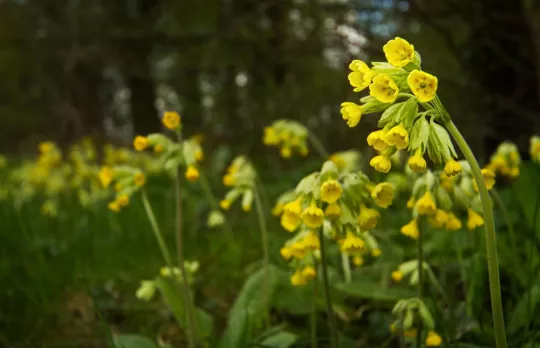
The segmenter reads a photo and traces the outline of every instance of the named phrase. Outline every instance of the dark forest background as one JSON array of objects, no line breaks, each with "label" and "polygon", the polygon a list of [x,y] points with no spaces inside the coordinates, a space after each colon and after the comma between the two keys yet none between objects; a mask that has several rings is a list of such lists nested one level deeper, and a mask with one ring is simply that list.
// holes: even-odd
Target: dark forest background
[{"label": "dark forest background", "polygon": [[[458,125],[482,156],[488,154],[502,140],[513,140],[526,153],[529,136],[540,128],[540,1],[528,0],[340,0],[183,0],[0,0],[0,152],[20,154],[32,151],[39,140],[52,139],[65,146],[88,134],[104,142],[127,143],[136,134],[144,134],[160,129],[159,114],[166,108],[181,112],[187,132],[203,132],[211,145],[229,144],[237,151],[254,152],[261,147],[260,139],[263,126],[278,118],[291,118],[303,122],[319,135],[332,151],[366,145],[359,131],[350,131],[339,118],[339,103],[356,98],[347,82],[348,64],[352,59],[383,60],[382,46],[390,37],[399,36],[411,41],[422,55],[424,69],[439,76],[439,92]],[[367,116],[362,128],[367,134],[372,128]]]}]

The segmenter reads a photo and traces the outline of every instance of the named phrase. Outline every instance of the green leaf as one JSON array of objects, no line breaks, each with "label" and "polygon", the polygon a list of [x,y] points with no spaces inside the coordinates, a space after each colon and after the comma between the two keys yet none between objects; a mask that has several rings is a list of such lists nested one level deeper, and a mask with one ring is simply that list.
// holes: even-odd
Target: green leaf
[{"label": "green leaf", "polygon": [[261,345],[265,347],[280,348],[287,348],[291,346],[295,343],[298,338],[298,336],[292,333],[285,331],[281,331],[265,339],[261,344]]},{"label": "green leaf", "polygon": [[[270,302],[273,296],[278,281],[279,271],[275,266],[270,264],[267,275],[264,269],[259,270],[248,277],[241,290],[229,314],[227,326],[219,344],[219,348],[240,347],[245,346],[252,338],[252,331],[259,327],[270,306]],[[264,286],[269,285],[268,296],[264,296]]]},{"label": "green leaf", "polygon": [[511,334],[515,332],[522,328],[526,327],[529,323],[531,318],[529,316],[529,295],[530,297],[530,311],[531,317],[535,312],[535,310],[540,302],[540,285],[538,282],[532,286],[530,290],[524,293],[520,300],[518,301],[514,311],[510,314],[508,324],[508,330]]},{"label": "green leaf", "polygon": [[405,102],[399,102],[401,103],[396,103],[387,108],[383,113],[378,123],[378,127],[383,127],[390,122],[391,126],[397,122],[396,120],[404,106]]},{"label": "green leaf", "polygon": [[403,122],[403,126],[408,130],[411,128],[418,114],[418,101],[415,97],[411,97],[406,101],[401,114],[398,117],[397,122]]},{"label": "green leaf", "polygon": [[319,173],[317,172],[309,175],[305,177],[300,181],[295,189],[295,193],[298,194],[302,194],[306,195],[314,193],[316,187],[318,189],[318,185]]},{"label": "green leaf", "polygon": [[540,204],[537,204],[537,199],[540,199],[539,194],[540,196],[540,166],[532,162],[522,164],[521,170],[521,174],[513,185],[513,191],[516,198],[520,204],[528,226],[536,231],[536,235],[540,234]]},{"label": "green leaf", "polygon": [[[185,304],[184,295],[181,291],[181,285],[171,278],[160,278],[162,277],[156,279],[156,285],[162,294],[165,300],[171,309],[179,325],[184,329],[188,328],[188,324]],[[213,327],[213,318],[200,308],[195,307],[195,317],[198,334],[201,337],[208,337],[211,335]]]},{"label": "green leaf", "polygon": [[114,347],[117,348],[158,348],[158,345],[148,338],[143,336],[130,334],[123,335],[116,335],[113,337]]},{"label": "green leaf", "polygon": [[411,131],[410,138],[410,143],[409,150],[413,151],[421,147],[425,147],[427,145],[430,134],[430,127],[428,122],[425,117],[422,117],[416,121],[413,126]]},{"label": "green leaf", "polygon": [[335,285],[336,289],[351,297],[365,299],[384,301],[396,301],[407,298],[413,297],[415,296],[415,292],[408,289],[400,287],[382,288],[380,284],[373,281],[357,280],[350,283],[340,283]]}]

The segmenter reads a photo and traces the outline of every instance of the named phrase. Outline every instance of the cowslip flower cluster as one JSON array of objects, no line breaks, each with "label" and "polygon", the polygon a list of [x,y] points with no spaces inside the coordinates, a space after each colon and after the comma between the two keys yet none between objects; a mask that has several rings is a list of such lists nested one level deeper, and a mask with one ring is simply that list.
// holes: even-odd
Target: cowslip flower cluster
[{"label": "cowslip flower cluster", "polygon": [[[426,170],[427,163],[424,157],[426,152],[430,159],[437,163],[445,163],[450,173],[457,174],[460,170],[455,159],[457,155],[447,130],[440,123],[447,122],[447,116],[442,105],[437,96],[438,81],[436,77],[421,70],[421,57],[405,39],[395,38],[387,43],[383,49],[388,62],[372,62],[371,68],[364,62],[355,59],[349,66],[352,71],[349,75],[349,81],[356,93],[369,88],[369,95],[360,99],[362,104],[347,102],[342,103],[341,108],[342,117],[351,128],[358,125],[363,114],[383,112],[378,124],[380,129],[368,134],[367,143],[379,153],[370,160],[370,165],[378,171],[386,173],[390,171],[392,164],[391,157],[399,150],[405,150],[412,155],[409,165],[412,170],[422,172]],[[421,106],[425,111],[418,111]]]},{"label": "cowslip flower cluster", "polygon": [[520,173],[520,169],[521,159],[518,149],[516,145],[510,142],[502,142],[497,148],[494,154],[491,156],[490,161],[485,168],[490,170],[496,174],[500,174],[511,179],[514,179],[518,177]]},{"label": "cowslip flower cluster", "polygon": [[223,183],[226,187],[230,187],[230,190],[226,193],[224,198],[218,203],[223,210],[229,210],[232,204],[241,197],[241,204],[243,211],[250,212],[252,209],[256,186],[256,172],[253,166],[245,156],[236,156],[226,170],[226,173],[223,177]]},{"label": "cowslip flower cluster", "polygon": [[530,150],[529,148],[531,158],[533,162],[540,163],[540,137],[535,135],[530,138]]},{"label": "cowslip flower cluster", "polygon": [[99,175],[103,187],[106,188],[110,186],[114,188],[116,198],[108,203],[108,208],[114,212],[118,212],[129,204],[132,196],[142,188],[146,181],[146,175],[139,169],[125,165],[120,165],[112,168],[107,166],[101,168]]},{"label": "cowslip flower cluster", "polygon": [[[324,163],[320,171],[311,174],[305,177],[299,182],[294,191],[289,191],[279,197],[273,210],[274,215],[280,216],[280,221],[283,228],[290,233],[297,232],[285,245],[281,250],[282,257],[290,262],[291,267],[295,270],[290,282],[294,285],[305,285],[309,279],[316,276],[315,267],[320,243],[316,232],[322,228],[325,236],[337,242],[342,253],[353,259],[353,264],[360,266],[363,262],[362,254],[369,251],[373,257],[378,257],[381,252],[375,239],[368,232],[376,227],[380,217],[380,212],[374,207],[386,208],[392,204],[394,197],[394,189],[392,185],[385,182],[377,184],[372,182],[361,172],[341,172],[333,161],[329,160]],[[309,276],[303,273],[307,266]]]},{"label": "cowslip flower cluster", "polygon": [[[155,278],[151,280],[141,280],[139,288],[136,291],[136,297],[140,300],[146,301],[150,301],[153,297],[156,291],[160,286],[162,281],[167,280],[171,278],[178,282],[182,279],[182,275],[180,269],[177,267],[162,267],[160,270],[159,275]],[[192,284],[194,280],[195,275],[199,268],[199,261],[184,261],[184,267],[186,271],[187,275],[187,283]]]},{"label": "cowslip flower cluster", "polygon": [[420,326],[427,330],[423,330],[424,335],[423,340],[426,347],[439,347],[442,343],[442,339],[435,330],[435,323],[433,317],[425,303],[419,298],[411,298],[398,301],[392,311],[395,317],[399,318],[392,323],[389,330],[394,334],[398,334],[402,329],[405,340],[413,342],[413,340],[417,338],[418,332],[418,328]]},{"label": "cowslip flower cluster", "polygon": [[271,125],[264,128],[263,143],[267,146],[272,146],[279,147],[281,157],[286,158],[291,158],[294,153],[298,153],[302,156],[307,156],[309,152],[307,141],[308,135],[308,130],[301,123],[290,120],[277,120]]}]

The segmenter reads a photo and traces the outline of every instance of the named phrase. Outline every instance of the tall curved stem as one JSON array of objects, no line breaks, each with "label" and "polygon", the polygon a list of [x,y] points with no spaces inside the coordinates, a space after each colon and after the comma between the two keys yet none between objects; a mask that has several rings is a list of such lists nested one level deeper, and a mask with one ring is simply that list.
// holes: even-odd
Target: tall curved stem
[{"label": "tall curved stem", "polygon": [[161,231],[157,222],[157,220],[147,196],[146,191],[143,189],[141,193],[142,202],[153,232],[159,247],[162,255],[167,267],[172,268],[173,266],[172,261]]},{"label": "tall curved stem", "polygon": [[452,121],[448,121],[445,126],[458,145],[466,160],[469,162],[473,176],[477,183],[481,200],[485,224],[486,253],[488,266],[488,272],[490,287],[491,303],[494,326],[494,333],[497,348],[507,348],[506,336],[500,287],[496,238],[493,213],[491,205],[489,193],[485,184],[480,167],[472,151],[460,132]]},{"label": "tall curved stem", "polygon": [[339,348],[337,331],[334,314],[333,313],[333,307],[330,293],[330,289],[328,277],[326,252],[324,240],[324,236],[322,228],[319,228],[319,233],[321,256],[321,264],[323,283],[326,301],[327,312],[329,329],[330,331],[330,339],[332,348]]},{"label": "tall curved stem", "polygon": [[[263,253],[263,267],[264,273],[263,296],[264,302],[268,307],[270,303],[269,294],[270,296],[269,260],[268,241],[268,235],[266,221],[263,208],[261,198],[256,186],[253,190],[259,225],[261,236],[261,242]],[[269,317],[268,308],[265,308],[265,315],[267,320],[267,324],[269,324]]]}]

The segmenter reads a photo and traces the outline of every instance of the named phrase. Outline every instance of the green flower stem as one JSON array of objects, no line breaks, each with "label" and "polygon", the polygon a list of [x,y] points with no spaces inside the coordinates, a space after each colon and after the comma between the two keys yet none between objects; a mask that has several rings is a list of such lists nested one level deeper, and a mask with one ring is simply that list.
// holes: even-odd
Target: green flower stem
[{"label": "green flower stem", "polygon": [[159,227],[154,213],[149,201],[145,190],[143,189],[141,193],[141,196],[144,208],[153,231],[159,247],[164,260],[167,266],[170,268],[173,266],[171,257],[164,241],[163,236]]},{"label": "green flower stem", "polygon": [[323,145],[321,141],[312,131],[308,130],[308,136],[313,146],[324,160],[328,160],[329,156]]},{"label": "green flower stem", "polygon": [[341,258],[342,266],[344,274],[345,281],[346,283],[350,283],[351,281],[351,276],[350,261],[348,255],[345,253],[341,252]]},{"label": "green flower stem", "polygon": [[[421,302],[423,299],[424,277],[424,266],[423,243],[423,237],[426,229],[425,228],[424,218],[419,218],[419,235],[417,241],[417,251],[418,263],[417,267],[418,275],[418,297]],[[416,338],[417,338],[416,347],[421,348],[422,344],[422,324],[419,324],[418,330]]]},{"label": "green flower stem", "polygon": [[330,331],[330,337],[331,347],[335,348],[339,347],[337,331],[333,309],[330,291],[327,266],[327,260],[324,240],[324,236],[322,228],[319,228],[320,249],[321,253],[321,265],[323,282],[326,301],[327,312],[329,329]]},{"label": "green flower stem", "polygon": [[[267,226],[261,199],[260,195],[256,187],[253,190],[259,225],[261,236],[261,242],[263,254],[264,285],[263,286],[263,297],[265,305],[268,306],[270,305],[270,289],[269,266],[268,236]],[[267,324],[269,324],[269,308],[266,308],[265,312]]]},{"label": "green flower stem", "polygon": [[311,348],[317,348],[317,308],[318,286],[318,281],[317,277],[312,281],[313,285],[312,308],[310,318],[310,338]]},{"label": "green flower stem", "polygon": [[507,346],[503,313],[498,266],[497,248],[493,214],[489,194],[482,175],[480,167],[474,156],[472,151],[463,137],[452,121],[449,121],[445,123],[447,129],[454,139],[460,148],[464,156],[470,165],[473,176],[477,183],[481,199],[485,224],[485,230],[486,248],[491,299],[491,303],[494,326],[494,333],[497,348],[506,348]]}]

